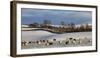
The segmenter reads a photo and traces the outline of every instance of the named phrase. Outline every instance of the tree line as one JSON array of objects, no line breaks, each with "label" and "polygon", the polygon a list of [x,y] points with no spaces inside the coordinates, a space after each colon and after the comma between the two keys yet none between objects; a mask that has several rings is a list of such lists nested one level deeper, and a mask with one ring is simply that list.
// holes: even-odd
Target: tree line
[{"label": "tree line", "polygon": [[29,27],[36,28],[45,28],[54,30],[56,32],[81,32],[88,31],[92,31],[92,26],[87,24],[83,25],[81,25],[78,27],[76,27],[76,24],[72,23],[74,22],[67,24],[66,25],[64,21],[62,21],[60,22],[60,26],[59,27],[53,26],[51,25],[53,25],[51,21],[49,20],[43,20],[43,23],[41,24],[34,22],[36,23],[29,24]]}]

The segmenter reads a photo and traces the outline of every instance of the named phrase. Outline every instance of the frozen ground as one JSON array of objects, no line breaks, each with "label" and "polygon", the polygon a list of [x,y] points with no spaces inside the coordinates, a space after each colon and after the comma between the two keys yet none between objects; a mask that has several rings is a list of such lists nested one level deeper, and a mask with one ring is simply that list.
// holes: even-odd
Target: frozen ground
[{"label": "frozen ground", "polygon": [[22,31],[22,41],[30,41],[43,40],[49,40],[56,39],[58,41],[63,41],[69,38],[82,39],[84,39],[86,42],[86,40],[90,40],[91,42],[90,42],[82,44],[69,44],[71,45],[60,44],[56,43],[55,45],[49,46],[38,45],[38,46],[34,44],[31,44],[26,46],[22,46],[22,49],[37,48],[46,48],[50,47],[48,48],[57,47],[67,47],[80,46],[88,46],[92,45],[92,41],[91,41],[92,39],[92,32],[81,32],[69,33],[57,34],[46,31],[40,30],[36,31]]}]

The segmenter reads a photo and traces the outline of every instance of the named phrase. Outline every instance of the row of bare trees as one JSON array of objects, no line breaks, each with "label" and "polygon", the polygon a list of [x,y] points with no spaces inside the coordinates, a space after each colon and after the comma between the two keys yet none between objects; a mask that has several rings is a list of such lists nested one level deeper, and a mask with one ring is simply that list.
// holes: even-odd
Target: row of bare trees
[{"label": "row of bare trees", "polygon": [[54,30],[57,32],[81,32],[88,31],[92,31],[92,26],[88,25],[89,24],[81,25],[79,26],[81,27],[75,27],[77,26],[73,23],[67,24],[66,25],[64,21],[62,21],[60,22],[60,26],[59,27],[53,26],[52,27],[52,22],[49,20],[44,20],[42,24],[37,23],[29,24],[29,27],[38,28],[46,28]]}]

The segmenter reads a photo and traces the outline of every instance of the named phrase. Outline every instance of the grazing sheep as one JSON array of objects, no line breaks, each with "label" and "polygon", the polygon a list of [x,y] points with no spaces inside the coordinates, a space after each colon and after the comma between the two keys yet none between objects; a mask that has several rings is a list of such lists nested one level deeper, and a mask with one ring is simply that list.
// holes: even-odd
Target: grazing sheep
[{"label": "grazing sheep", "polygon": [[44,39],[43,42],[46,42]]},{"label": "grazing sheep", "polygon": [[53,42],[50,42],[46,43],[46,47],[47,46],[53,45]]},{"label": "grazing sheep", "polygon": [[83,43],[82,42],[82,41],[79,37],[79,44]]},{"label": "grazing sheep", "polygon": [[32,41],[29,41],[28,44],[32,44]]},{"label": "grazing sheep", "polygon": [[73,42],[73,38],[69,38],[68,42],[69,40],[69,44],[72,44]]},{"label": "grazing sheep", "polygon": [[49,46],[49,43],[46,43],[46,46]]},{"label": "grazing sheep", "polygon": [[38,42],[38,44],[41,44],[41,42]]},{"label": "grazing sheep", "polygon": [[42,40],[39,41],[42,42]]},{"label": "grazing sheep", "polygon": [[56,41],[56,39],[53,39],[53,41]]},{"label": "grazing sheep", "polygon": [[51,43],[50,41],[49,45],[53,45],[52,41]]},{"label": "grazing sheep", "polygon": [[69,38],[69,40],[72,40],[74,38]]},{"label": "grazing sheep", "polygon": [[37,45],[39,42],[40,41],[36,41]]},{"label": "grazing sheep", "polygon": [[66,41],[65,44],[69,44],[69,41]]},{"label": "grazing sheep", "polygon": [[78,40],[79,42],[78,38],[74,38],[76,39],[73,39],[73,43],[78,44]]},{"label": "grazing sheep", "polygon": [[59,41],[59,44],[63,43],[63,41]]},{"label": "grazing sheep", "polygon": [[26,43],[28,42],[25,41],[21,42],[22,47],[23,46],[26,46],[28,44]]}]

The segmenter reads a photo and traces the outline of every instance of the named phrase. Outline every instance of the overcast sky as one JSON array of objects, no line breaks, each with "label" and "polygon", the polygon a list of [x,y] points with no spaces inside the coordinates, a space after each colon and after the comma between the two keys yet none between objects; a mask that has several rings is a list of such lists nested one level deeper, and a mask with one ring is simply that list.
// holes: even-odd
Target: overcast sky
[{"label": "overcast sky", "polygon": [[64,21],[66,25],[67,24],[71,23],[80,24],[89,24],[87,23],[91,24],[92,22],[92,12],[90,11],[80,11],[76,10],[78,11],[70,10],[65,10],[51,9],[40,9],[26,8],[22,8],[21,11],[21,20],[22,24],[30,24],[35,22],[41,24],[43,23],[43,20],[51,20],[51,21],[53,25],[57,25],[61,24],[61,21]]}]

